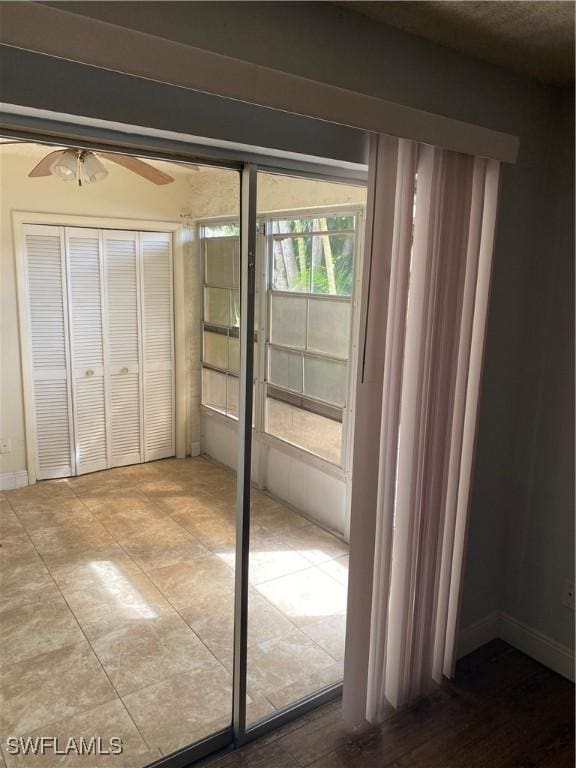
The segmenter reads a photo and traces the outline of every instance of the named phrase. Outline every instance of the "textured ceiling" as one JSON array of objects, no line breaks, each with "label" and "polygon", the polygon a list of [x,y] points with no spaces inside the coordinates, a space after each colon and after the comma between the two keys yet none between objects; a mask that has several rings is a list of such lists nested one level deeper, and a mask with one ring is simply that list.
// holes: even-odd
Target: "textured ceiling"
[{"label": "textured ceiling", "polygon": [[574,2],[509,0],[475,1],[471,0],[415,2],[407,0],[401,2],[341,2],[335,3],[376,20],[423,37],[429,40],[549,83],[566,84],[574,82]]}]

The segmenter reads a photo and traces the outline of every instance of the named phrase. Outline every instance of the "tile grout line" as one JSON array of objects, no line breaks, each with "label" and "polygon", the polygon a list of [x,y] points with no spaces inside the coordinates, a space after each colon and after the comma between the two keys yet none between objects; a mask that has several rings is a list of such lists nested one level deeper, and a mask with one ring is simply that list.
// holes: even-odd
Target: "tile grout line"
[{"label": "tile grout line", "polygon": [[[121,542],[117,540],[116,536],[108,527],[105,522],[100,521],[75,489],[72,483],[66,481],[66,485],[72,494],[90,514],[91,518],[101,526],[111,537],[114,543],[124,554],[137,570],[163,597],[188,628],[210,655],[229,676],[228,670],[215,655],[201,638],[188,623],[163,590],[152,580],[148,574],[132,557]],[[336,663],[339,662],[330,653],[311,638],[282,611],[279,607],[272,603],[257,590],[259,585],[265,584],[315,568],[321,572],[337,585],[343,586],[340,581],[322,569],[321,566],[346,556],[346,552],[326,559],[321,564],[309,560],[307,566],[259,583],[251,585],[257,595],[270,607],[286,620],[293,630],[301,633],[315,646]],[[192,539],[206,548],[213,556],[218,557],[218,552],[196,537],[177,520],[173,516],[173,511],[166,507],[153,496],[148,495],[145,490],[141,492],[144,498],[160,511],[164,513],[163,518],[167,517]],[[127,709],[125,704],[109,677],[93,647],[91,642],[85,633],[64,595],[56,582],[56,587],[73,615],[92,651],[96,656],[113,689],[125,708],[130,719],[146,746],[152,749],[136,725]],[[200,490],[220,504],[225,504],[224,510],[226,514],[226,506],[230,503],[223,499],[217,494],[209,490],[209,485],[207,489],[201,488]],[[264,532],[272,536],[282,536],[290,533],[290,529],[279,531],[270,531],[266,526],[262,526]],[[313,526],[323,532],[321,526],[317,526],[311,521],[306,521],[309,523],[295,529],[304,531]],[[54,577],[33,542],[31,542],[41,561],[47,569],[51,579],[55,582]],[[302,554],[297,547],[286,541],[281,542],[290,550]],[[134,488],[133,478],[126,477],[127,488]],[[276,710],[276,708],[263,692],[260,697]],[[274,504],[280,504],[277,500],[267,494],[266,497]],[[219,558],[234,574],[235,569],[230,566],[223,560]],[[24,526],[23,527],[30,540],[30,536]],[[294,514],[299,514],[290,509],[288,510]],[[141,690],[150,686],[144,686]],[[112,493],[116,490],[112,488]],[[14,511],[11,504],[10,508]],[[177,476],[174,480],[178,480]],[[20,519],[16,516],[21,523]]]},{"label": "tile grout line", "polygon": [[[186,627],[202,645],[214,660],[224,671],[227,675],[231,677],[230,673],[222,663],[213,653],[201,638],[186,621],[178,609],[173,604],[164,592],[134,560],[126,550],[120,541],[115,540],[115,542],[122,550],[125,554],[134,564],[154,589],[158,591],[174,611],[184,623]],[[153,687],[148,685],[130,692],[130,695],[137,693],[151,687]],[[105,522],[101,524],[114,539],[114,535],[106,527]],[[127,709],[122,697],[118,694],[123,706]],[[150,749],[152,749],[142,734],[143,739]],[[158,745],[154,746],[160,750],[161,754],[164,754]],[[134,723],[139,733],[138,726]],[[134,722],[129,712],[128,713],[131,719]],[[170,513],[166,514],[172,518]],[[180,674],[175,672],[175,675]],[[156,682],[151,685],[156,685]]]},{"label": "tile grout line", "polygon": [[[184,617],[172,602],[166,593],[149,577],[147,573],[143,571],[153,586],[158,590],[184,622],[189,629],[202,644],[210,654],[226,672],[229,676],[229,672],[221,661],[212,651],[188,623]],[[282,617],[290,623],[294,630],[299,632],[305,636],[311,643],[324,653],[335,663],[339,663],[339,660],[335,659],[328,651],[321,646],[312,638],[307,635],[302,628],[292,622],[292,620],[278,607],[273,604],[263,595],[258,592],[259,596],[271,607],[280,613]],[[313,567],[321,570],[319,567],[320,564],[315,564],[309,561],[310,564],[305,568],[290,573],[278,578],[283,578],[290,575],[308,570]],[[165,513],[174,522],[185,531],[190,534],[188,530],[179,524],[178,520],[174,520],[172,510]],[[206,547],[211,554],[218,557],[218,553],[212,549],[200,539],[197,540]],[[268,698],[267,694],[261,694],[264,699],[272,706],[275,711],[278,709]],[[227,563],[219,558],[231,571],[235,575],[235,569]],[[153,501],[162,511],[166,511],[164,507]],[[336,580],[329,576],[331,574],[324,574],[332,579],[335,583],[340,584]],[[121,542],[115,542],[126,552]],[[330,558],[323,562],[330,562],[337,558]],[[294,551],[298,551],[289,544],[288,547]],[[144,686],[141,691],[150,686]],[[221,501],[218,497],[214,495],[217,500]],[[131,559],[129,553],[125,554]],[[105,527],[106,523],[100,523]],[[255,589],[257,585],[252,585]],[[269,638],[272,640],[278,638]],[[135,690],[130,693],[135,693]],[[147,495],[145,491],[142,492]],[[114,534],[109,534],[113,536]]]},{"label": "tile grout line", "polygon": [[[123,700],[110,677],[97,653],[74,611],[70,605],[55,579],[48,565],[43,561],[50,575],[57,587],[61,595],[72,614],[92,652],[105,675],[118,699],[121,703],[134,727],[149,751],[153,750],[129,712],[126,707]],[[92,514],[92,512],[80,497],[75,492],[72,486],[70,490],[85,508]]]},{"label": "tile grout line", "polygon": [[[341,660],[337,659],[328,651],[324,648],[315,640],[308,635],[303,628],[293,622],[290,617],[281,610],[278,606],[273,603],[264,595],[260,591],[257,587],[263,584],[268,584],[274,581],[294,575],[298,573],[302,573],[315,567],[332,581],[339,586],[344,586],[330,574],[325,572],[320,566],[333,561],[339,558],[348,556],[348,552],[337,556],[329,558],[321,563],[315,563],[309,560],[309,564],[305,567],[259,583],[252,583],[250,586],[256,590],[260,598],[264,600],[272,609],[279,612],[282,617],[291,624],[293,630],[300,633],[317,648],[324,653],[331,659],[333,663],[338,664]],[[292,546],[289,542],[284,542],[280,539],[278,539],[281,543],[285,543],[289,549],[299,554],[301,554],[297,548]],[[322,531],[324,530],[309,521],[309,525],[305,525],[295,530],[304,530],[313,526],[318,528]],[[207,547],[212,554],[219,558],[219,554],[206,544],[200,540],[203,545]],[[264,526],[264,530],[272,535],[273,539],[275,534],[278,535],[278,532],[271,531]],[[220,558],[223,563],[229,567],[231,571],[235,574],[235,569]],[[262,695],[271,705],[276,711],[278,708],[270,702],[266,695]],[[270,496],[267,496],[276,504],[280,504],[277,500]],[[222,501],[214,493],[213,495],[218,501]],[[288,508],[294,514],[300,514],[289,508]],[[270,640],[281,639],[281,638],[270,638]],[[280,535],[287,531],[279,531]],[[167,513],[172,517],[172,512]],[[169,598],[164,594],[169,603]],[[306,555],[301,555],[306,559]],[[253,645],[260,645],[256,643]]]},{"label": "tile grout line", "polygon": [[[50,568],[37,548],[32,539],[29,532],[23,523],[17,512],[10,503],[11,509],[23,528],[23,530],[43,565],[77,625],[90,649],[97,660],[100,666],[118,699],[124,704],[116,689],[103,666],[91,643],[77,617],[55,579]],[[129,713],[127,713],[149,751],[151,748],[140,732]],[[73,647],[83,645],[83,643],[75,643],[66,645],[54,650],[62,650]],[[92,710],[88,709],[74,714],[73,716],[86,714]],[[73,495],[85,506],[81,499],[75,494],[72,488],[69,488]],[[59,722],[59,719],[45,724],[48,725]],[[42,654],[37,654],[36,658]]]},{"label": "tile grout line", "polygon": [[[281,614],[282,617],[291,624],[293,631],[296,631],[302,634],[315,646],[320,650],[328,655],[333,662],[337,664],[341,661],[337,659],[306,633],[303,628],[293,622],[291,618],[279,607],[273,603],[263,594],[257,588],[262,584],[266,584],[294,575],[298,573],[302,573],[313,568],[320,570],[333,581],[340,586],[344,586],[320,568],[320,564],[315,564],[308,560],[308,565],[304,568],[293,571],[257,584],[253,582],[250,586],[257,591],[259,597],[265,602],[274,610]],[[204,544],[209,550],[211,554],[217,557],[235,574],[235,569],[219,557],[219,553]],[[263,694],[263,696],[275,710],[279,709]],[[299,552],[288,543],[288,547],[293,551],[298,553]],[[272,637],[267,641],[262,642],[268,642],[276,639],[280,639],[283,637],[281,636],[277,638]],[[330,562],[338,558],[330,558],[322,563]],[[162,593],[169,602],[170,602],[168,597]],[[252,645],[261,645],[261,643],[255,643]],[[341,555],[338,557],[347,556],[345,555]],[[184,617],[181,618],[185,621]]]}]

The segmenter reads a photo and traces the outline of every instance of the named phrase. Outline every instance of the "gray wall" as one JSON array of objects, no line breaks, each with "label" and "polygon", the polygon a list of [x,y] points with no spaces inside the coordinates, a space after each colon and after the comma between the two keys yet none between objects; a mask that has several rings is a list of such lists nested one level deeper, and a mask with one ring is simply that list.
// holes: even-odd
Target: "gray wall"
[{"label": "gray wall", "polygon": [[574,613],[560,603],[565,579],[574,574],[574,148],[574,91],[559,93],[551,114],[547,162],[541,182],[534,249],[527,256],[525,269],[522,275],[523,335],[514,363],[520,377],[515,414],[513,452],[513,480],[510,485],[505,522],[505,555],[501,607],[520,621],[569,646],[574,645]]},{"label": "gray wall", "polygon": [[521,142],[518,164],[504,168],[494,268],[463,606],[463,624],[469,624],[502,607],[551,637],[568,644],[570,619],[559,602],[558,583],[570,574],[573,559],[572,406],[573,377],[571,303],[572,239],[570,212],[573,189],[567,168],[572,157],[572,142],[559,124],[560,114],[570,113],[572,95],[563,96],[556,90],[521,77],[325,3],[146,3],[129,3],[66,3],[53,5],[229,55],[518,135]]},{"label": "gray wall", "polygon": [[[3,102],[114,122],[244,144],[317,156],[359,164],[367,164],[368,148],[367,134],[360,130],[248,104],[235,100],[181,88],[11,47],[0,45],[0,82]],[[228,153],[219,148],[211,154],[222,160]],[[111,93],[129,93],[129,98],[111,99]],[[204,157],[209,156],[205,146]]]}]

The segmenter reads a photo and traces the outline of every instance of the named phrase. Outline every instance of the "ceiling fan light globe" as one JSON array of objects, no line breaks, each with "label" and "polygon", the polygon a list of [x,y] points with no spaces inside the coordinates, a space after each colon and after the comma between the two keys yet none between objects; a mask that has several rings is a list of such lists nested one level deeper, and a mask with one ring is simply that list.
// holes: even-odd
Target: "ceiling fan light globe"
[{"label": "ceiling fan light globe", "polygon": [[63,180],[74,180],[77,176],[77,154],[72,150],[68,150],[54,161],[50,168],[51,174]]},{"label": "ceiling fan light globe", "polygon": [[108,175],[108,171],[106,169],[94,153],[88,152],[82,156],[80,160],[81,176],[83,183],[94,183],[104,179]]}]

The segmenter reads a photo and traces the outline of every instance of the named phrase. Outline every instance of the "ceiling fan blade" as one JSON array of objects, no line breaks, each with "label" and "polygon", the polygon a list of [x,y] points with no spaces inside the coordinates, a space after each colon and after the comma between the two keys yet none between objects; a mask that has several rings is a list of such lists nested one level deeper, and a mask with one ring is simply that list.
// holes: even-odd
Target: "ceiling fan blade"
[{"label": "ceiling fan blade", "polygon": [[117,154],[113,154],[98,152],[99,155],[107,160],[114,162],[127,169],[139,175],[157,185],[163,185],[168,184],[174,181],[173,177],[154,167],[136,157]]},{"label": "ceiling fan blade", "polygon": [[31,171],[28,175],[30,177],[43,177],[51,175],[51,167],[57,157],[64,154],[66,150],[58,150],[51,152],[42,159]]}]

